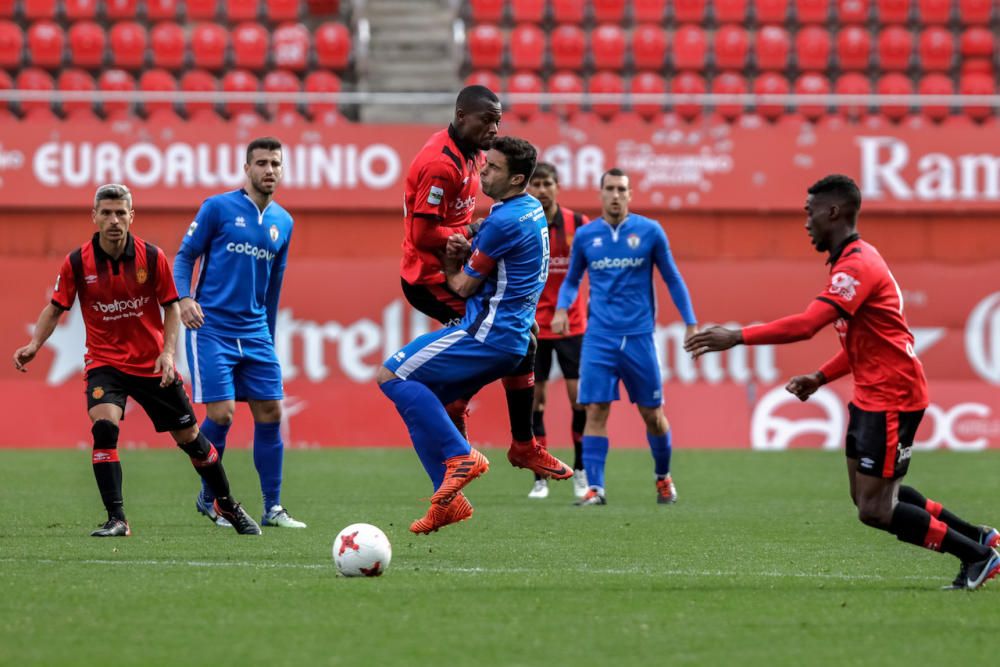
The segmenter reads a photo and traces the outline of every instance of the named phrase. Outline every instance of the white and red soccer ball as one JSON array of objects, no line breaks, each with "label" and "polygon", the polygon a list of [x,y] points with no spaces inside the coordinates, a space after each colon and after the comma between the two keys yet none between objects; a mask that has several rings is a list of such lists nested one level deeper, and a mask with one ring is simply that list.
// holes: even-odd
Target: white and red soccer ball
[{"label": "white and red soccer ball", "polygon": [[339,533],[333,543],[332,554],[338,573],[348,577],[363,576],[370,577],[379,576],[384,573],[390,564],[392,553],[390,542],[384,533],[377,527],[364,523],[356,523],[348,526]]}]

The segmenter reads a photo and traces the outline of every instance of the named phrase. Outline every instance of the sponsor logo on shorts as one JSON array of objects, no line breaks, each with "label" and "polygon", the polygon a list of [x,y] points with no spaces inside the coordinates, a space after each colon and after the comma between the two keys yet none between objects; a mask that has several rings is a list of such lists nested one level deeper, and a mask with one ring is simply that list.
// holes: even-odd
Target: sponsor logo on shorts
[{"label": "sponsor logo on shorts", "polygon": [[859,462],[859,467],[869,470],[874,469],[875,463],[873,459],[866,457],[862,457]]},{"label": "sponsor logo on shorts", "polygon": [[94,400],[100,400],[105,394],[104,387],[98,386],[92,389],[91,395]]},{"label": "sponsor logo on shorts", "polygon": [[903,446],[901,442],[897,447],[897,464],[899,464],[910,459],[912,455],[912,446]]},{"label": "sponsor logo on shorts", "polygon": [[848,302],[853,299],[856,293],[856,287],[861,283],[856,279],[845,272],[838,272],[832,276],[830,286],[828,289],[829,293],[839,296]]},{"label": "sponsor logo on shorts", "polygon": [[590,266],[590,270],[620,269],[641,267],[645,261],[645,257],[623,258],[617,258],[605,257],[601,259],[591,261]]},{"label": "sponsor logo on shorts", "polygon": [[229,242],[226,247],[226,251],[240,254],[244,254],[252,257],[256,259],[262,259],[268,261],[275,259],[275,253],[263,248],[258,247],[247,243],[239,243]]}]

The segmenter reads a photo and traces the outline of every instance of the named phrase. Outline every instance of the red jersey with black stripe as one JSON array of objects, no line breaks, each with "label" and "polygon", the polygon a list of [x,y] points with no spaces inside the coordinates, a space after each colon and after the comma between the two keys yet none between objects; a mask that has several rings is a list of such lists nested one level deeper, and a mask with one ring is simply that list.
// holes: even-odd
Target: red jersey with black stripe
[{"label": "red jersey with black stripe", "polygon": [[445,281],[441,260],[449,236],[458,232],[468,237],[467,226],[471,223],[480,184],[479,173],[485,162],[485,156],[479,149],[465,145],[457,136],[452,126],[431,136],[410,165],[405,182],[404,205],[404,238],[402,246],[401,277],[410,284],[437,284]]},{"label": "red jersey with black stripe", "polygon": [[52,296],[52,303],[60,309],[69,310],[75,299],[79,298],[86,330],[86,369],[102,366],[110,366],[128,374],[155,377],[154,365],[163,348],[164,332],[160,308],[178,300],[170,265],[164,253],[157,247],[129,233],[123,254],[116,261],[99,246],[99,234],[94,234],[92,240],[67,255],[61,267]]},{"label": "red jersey with black stripe", "polygon": [[841,316],[834,324],[843,347],[854,382],[853,403],[859,408],[870,411],[915,411],[928,407],[928,390],[923,367],[914,350],[914,339],[903,314],[903,297],[899,286],[884,260],[875,247],[853,235],[830,258],[831,269],[828,284],[816,298],[833,306]]},{"label": "red jersey with black stripe", "polygon": [[549,222],[550,258],[548,279],[539,299],[536,312],[536,321],[539,327],[538,339],[558,339],[566,335],[573,336],[582,335],[586,327],[586,315],[585,311],[586,293],[582,289],[575,301],[568,310],[569,330],[567,334],[554,334],[551,329],[551,323],[556,307],[559,291],[568,269],[573,236],[578,228],[589,222],[588,217],[558,205],[553,220]]}]

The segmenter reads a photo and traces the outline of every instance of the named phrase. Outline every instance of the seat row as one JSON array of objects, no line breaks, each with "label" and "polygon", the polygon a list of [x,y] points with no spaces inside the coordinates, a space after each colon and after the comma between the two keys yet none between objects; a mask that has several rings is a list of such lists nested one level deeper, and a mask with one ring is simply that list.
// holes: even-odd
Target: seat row
[{"label": "seat row", "polygon": [[[339,0],[308,0],[304,3],[297,0],[67,0],[0,0],[0,18],[34,20],[63,18],[68,21],[103,19],[113,21],[143,18],[149,21],[186,19],[190,20],[220,20],[232,22],[259,20],[274,22],[292,21],[309,16],[326,16],[338,14],[340,6]],[[303,3],[307,13],[303,14]]]}]

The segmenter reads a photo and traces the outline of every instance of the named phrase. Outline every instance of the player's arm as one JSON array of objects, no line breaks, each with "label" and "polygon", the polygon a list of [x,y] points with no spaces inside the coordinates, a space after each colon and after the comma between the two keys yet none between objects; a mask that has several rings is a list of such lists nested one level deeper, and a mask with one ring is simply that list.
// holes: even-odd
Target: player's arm
[{"label": "player's arm", "polygon": [[288,238],[276,257],[270,275],[265,298],[265,302],[267,325],[273,343],[276,339],[275,335],[280,295],[287,263],[288,252],[291,240],[291,230]]},{"label": "player's arm", "polygon": [[671,295],[672,300],[687,327],[685,338],[689,338],[697,332],[697,321],[687,286],[673,258],[665,232],[658,226],[657,231],[657,240],[654,246],[653,259]]},{"label": "player's arm", "polygon": [[450,289],[463,298],[467,298],[476,292],[484,281],[495,268],[496,262],[492,258],[481,252],[478,248],[474,248],[468,261],[461,269],[455,270],[450,267],[446,268],[447,285]]},{"label": "player's arm", "polygon": [[796,376],[790,379],[785,389],[803,401],[805,401],[822,386],[850,373],[850,367],[845,349],[841,349],[836,355],[821,366],[819,370],[811,374]]},{"label": "player's arm", "polygon": [[174,357],[180,326],[180,310],[179,303],[175,300],[164,306],[164,317],[163,321],[164,333],[164,343],[163,348],[154,365],[154,372],[161,374],[160,387],[168,387],[176,381],[176,372],[174,362]]},{"label": "player's arm", "polygon": [[35,357],[38,352],[54,331],[64,310],[54,302],[50,302],[43,308],[35,325],[30,342],[26,345],[16,350],[13,357],[15,367],[18,371],[26,372],[26,367]]},{"label": "player's arm", "polygon": [[569,267],[558,292],[557,302],[551,323],[552,332],[556,334],[564,334],[569,331],[568,310],[577,300],[581,283],[586,266],[586,259],[583,251],[578,242],[579,235],[575,235],[570,251]]},{"label": "player's arm", "polygon": [[214,201],[210,199],[205,201],[184,236],[180,247],[174,259],[173,270],[176,291],[180,300],[180,320],[187,328],[198,329],[204,322],[204,315],[200,306],[192,297],[192,281],[195,262],[206,253],[210,245],[212,235],[215,230],[216,214]]},{"label": "player's arm", "polygon": [[455,198],[457,172],[453,167],[443,162],[433,162],[424,167],[420,174],[412,211],[411,240],[417,249],[440,256],[444,254],[449,237],[456,232],[456,228],[448,227],[441,224],[445,218],[447,202]]}]

